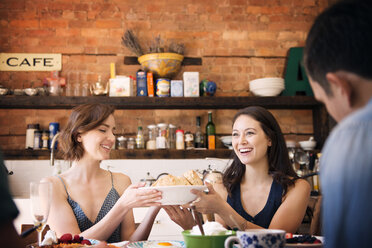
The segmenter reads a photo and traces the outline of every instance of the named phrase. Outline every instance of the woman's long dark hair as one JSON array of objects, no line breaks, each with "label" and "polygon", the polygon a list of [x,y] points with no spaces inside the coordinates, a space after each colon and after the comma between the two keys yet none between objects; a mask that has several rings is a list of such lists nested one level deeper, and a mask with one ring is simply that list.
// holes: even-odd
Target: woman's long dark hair
[{"label": "woman's long dark hair", "polygon": [[[272,175],[273,179],[283,186],[283,195],[285,195],[289,186],[293,185],[295,180],[299,178],[291,166],[285,141],[282,132],[278,123],[274,117],[269,111],[262,107],[256,106],[251,106],[238,111],[233,120],[233,124],[239,116],[246,115],[251,117],[260,123],[260,125],[266,135],[271,141],[271,145],[268,149],[267,153],[269,165],[269,174]],[[223,177],[223,183],[230,197],[234,187],[240,183],[245,173],[245,166],[240,160],[233,150],[232,156],[233,162],[225,171]]]}]

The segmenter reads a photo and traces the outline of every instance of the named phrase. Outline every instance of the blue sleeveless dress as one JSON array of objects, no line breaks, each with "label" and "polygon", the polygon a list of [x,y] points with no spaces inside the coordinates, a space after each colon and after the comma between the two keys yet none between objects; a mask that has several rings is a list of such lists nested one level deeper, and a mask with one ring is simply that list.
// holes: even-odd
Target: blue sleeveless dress
[{"label": "blue sleeveless dress", "polygon": [[[78,203],[73,200],[70,196],[67,190],[65,183],[61,177],[57,176],[62,182],[67,194],[67,200],[73,211],[77,221],[81,232],[85,231],[100,221],[112,208],[120,197],[120,196],[114,187],[113,182],[113,177],[110,171],[112,187],[105,199],[100,210],[96,219],[93,223],[88,219]],[[114,231],[110,237],[106,241],[109,243],[121,242],[121,225],[119,225]]]},{"label": "blue sleeveless dress", "polygon": [[273,217],[282,202],[282,197],[283,189],[281,185],[273,179],[268,199],[264,207],[257,215],[253,217],[246,212],[243,207],[241,200],[241,192],[240,183],[233,188],[232,195],[227,197],[227,201],[230,206],[240,215],[247,220],[255,224],[264,228],[268,228]]}]

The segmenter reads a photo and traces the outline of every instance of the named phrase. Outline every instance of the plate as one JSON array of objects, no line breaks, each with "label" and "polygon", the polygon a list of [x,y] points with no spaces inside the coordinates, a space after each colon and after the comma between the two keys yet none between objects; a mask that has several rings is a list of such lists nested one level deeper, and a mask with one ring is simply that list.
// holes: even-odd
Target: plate
[{"label": "plate", "polygon": [[191,189],[194,189],[202,191],[207,189],[208,188],[204,185],[178,185],[174,186],[163,186],[145,187],[139,188],[145,190],[150,189],[154,189],[158,190],[162,192],[162,199],[158,201],[163,205],[183,205],[191,202],[195,200],[197,197],[195,194],[191,193]]},{"label": "plate", "polygon": [[[125,247],[128,248],[160,248],[164,247],[173,248],[186,248],[185,243],[182,241],[166,241],[158,240],[156,241],[142,241],[132,242],[126,245]],[[162,243],[166,243],[168,245],[161,245]],[[170,243],[173,246],[169,246]]]},{"label": "plate", "polygon": [[[322,242],[321,244],[310,244],[300,243],[286,244],[286,246],[284,246],[289,248],[291,247],[308,248],[319,248],[323,247],[324,239],[324,237],[322,236],[314,236]],[[293,235],[293,237],[296,237],[301,235]]]}]

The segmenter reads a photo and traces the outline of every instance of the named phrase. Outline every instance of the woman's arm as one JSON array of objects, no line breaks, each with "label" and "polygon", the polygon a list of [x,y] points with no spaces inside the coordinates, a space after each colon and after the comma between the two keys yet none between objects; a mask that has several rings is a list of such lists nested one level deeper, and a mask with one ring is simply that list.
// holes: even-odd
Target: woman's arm
[{"label": "woman's arm", "polygon": [[196,225],[193,217],[192,214],[189,209],[185,207],[185,208],[178,206],[163,206],[163,208],[171,219],[171,220],[177,224],[182,228],[185,230],[193,229],[191,228],[195,225]]},{"label": "woman's arm", "polygon": [[310,185],[305,179],[299,179],[295,181],[295,185],[290,188],[289,189],[282,203],[276,212],[270,224],[269,229],[282,229],[287,231],[293,233],[297,230],[301,223],[304,217],[309,200],[310,196]]},{"label": "woman's arm", "polygon": [[129,240],[132,241],[134,241],[147,240],[150,233],[155,219],[161,207],[159,206],[153,206],[155,207],[150,207],[145,217],[141,222],[141,223],[134,232],[131,236]]},{"label": "woman's arm", "polygon": [[67,195],[61,182],[57,182],[58,178],[49,178],[44,180],[51,181],[53,185],[53,195],[50,213],[48,220],[48,223],[52,229],[56,231],[57,235],[60,236],[65,233],[79,234],[86,238],[90,238],[100,240],[107,240],[112,234],[117,227],[118,227],[125,217],[131,214],[131,208],[138,206],[151,206],[158,203],[153,202],[159,198],[159,193],[154,191],[136,190],[140,185],[133,185],[128,188],[111,210],[107,213],[103,219],[93,226],[83,232],[81,232],[74,214],[70,206],[67,201]]}]

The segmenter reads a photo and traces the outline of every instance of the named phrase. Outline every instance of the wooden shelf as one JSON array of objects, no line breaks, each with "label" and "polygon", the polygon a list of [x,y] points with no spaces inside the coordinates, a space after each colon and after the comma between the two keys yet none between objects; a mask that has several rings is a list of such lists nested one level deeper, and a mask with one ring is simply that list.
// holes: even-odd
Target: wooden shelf
[{"label": "wooden shelf", "polygon": [[99,96],[77,97],[55,96],[16,96],[10,95],[8,96],[0,96],[0,108],[7,109],[70,109],[78,105],[86,103],[103,103],[113,105],[117,109],[238,109],[254,105],[262,106],[271,109],[313,109],[321,107],[323,105],[314,99],[314,97],[304,96],[290,96],[268,97],[257,97],[253,96],[245,97],[161,97],[115,97]]},{"label": "wooden shelf", "polygon": [[[77,97],[55,96],[20,96],[9,95],[5,96],[0,96],[0,109],[70,109],[78,105],[86,103],[101,103],[113,105],[117,109],[219,109],[240,109],[245,107],[254,105],[264,107],[268,109],[312,109],[313,121],[314,137],[317,142],[317,148],[320,149],[323,145],[330,131],[329,117],[323,105],[313,97],[307,96],[294,96],[260,97],[253,96],[243,97],[117,97],[99,96]],[[154,151],[142,150],[116,150],[112,152],[112,159],[163,159],[167,158],[182,159],[187,159],[211,157],[226,158],[230,156],[231,151],[224,149],[218,149],[216,150],[189,150],[185,151],[173,150],[158,150]],[[4,151],[4,155],[6,159],[49,159],[49,151],[42,151],[24,150],[22,151]]]},{"label": "wooden shelf", "polygon": [[[224,149],[208,150],[177,150],[173,149],[155,150],[126,150],[112,150],[111,152],[110,159],[203,159],[206,157],[225,158],[229,158],[233,150]],[[4,159],[9,160],[49,160],[50,158],[50,150],[3,150]],[[57,151],[56,155],[56,159],[61,159]]]}]

